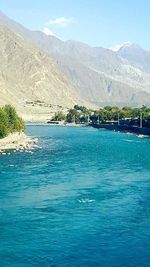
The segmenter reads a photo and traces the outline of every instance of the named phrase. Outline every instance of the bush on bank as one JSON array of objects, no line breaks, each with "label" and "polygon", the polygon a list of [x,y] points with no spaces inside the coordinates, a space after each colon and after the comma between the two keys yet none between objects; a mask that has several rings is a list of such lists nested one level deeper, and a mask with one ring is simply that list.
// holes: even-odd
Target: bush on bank
[{"label": "bush on bank", "polygon": [[4,138],[5,137],[9,134],[15,132],[19,132],[24,131],[25,127],[23,120],[19,117],[15,109],[15,108],[10,105],[5,105],[4,107],[0,108],[0,138]]}]

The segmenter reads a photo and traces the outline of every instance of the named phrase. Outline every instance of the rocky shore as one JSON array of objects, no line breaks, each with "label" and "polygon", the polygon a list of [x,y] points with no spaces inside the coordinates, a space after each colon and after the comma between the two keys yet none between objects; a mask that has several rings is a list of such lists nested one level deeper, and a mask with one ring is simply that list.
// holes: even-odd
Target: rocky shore
[{"label": "rocky shore", "polygon": [[7,150],[22,151],[29,150],[37,146],[38,145],[36,145],[38,141],[37,138],[35,138],[27,136],[23,133],[13,133],[2,139],[0,139],[0,153],[4,153]]}]

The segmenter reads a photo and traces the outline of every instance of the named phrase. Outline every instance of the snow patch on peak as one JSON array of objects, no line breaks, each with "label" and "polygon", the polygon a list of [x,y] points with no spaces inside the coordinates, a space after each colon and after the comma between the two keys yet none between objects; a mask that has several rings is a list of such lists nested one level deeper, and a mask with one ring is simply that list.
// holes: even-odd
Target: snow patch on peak
[{"label": "snow patch on peak", "polygon": [[125,48],[132,46],[132,43],[129,41],[125,42],[123,44],[119,44],[111,48],[110,49],[114,52],[118,52],[120,49]]},{"label": "snow patch on peak", "polygon": [[45,27],[44,26],[43,32],[48,36],[55,36],[56,38],[56,36],[49,28]]}]

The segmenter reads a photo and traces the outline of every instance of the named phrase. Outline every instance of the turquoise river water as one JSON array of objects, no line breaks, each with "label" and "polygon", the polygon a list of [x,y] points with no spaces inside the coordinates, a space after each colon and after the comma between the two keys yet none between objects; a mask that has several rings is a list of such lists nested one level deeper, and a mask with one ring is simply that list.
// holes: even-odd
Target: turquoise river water
[{"label": "turquoise river water", "polygon": [[85,127],[74,127],[42,126],[28,126],[26,132],[39,138],[39,148],[35,149],[33,153],[19,152],[4,155],[0,155],[0,267],[6,267],[131,267],[150,267],[150,138],[138,138],[137,136]]}]

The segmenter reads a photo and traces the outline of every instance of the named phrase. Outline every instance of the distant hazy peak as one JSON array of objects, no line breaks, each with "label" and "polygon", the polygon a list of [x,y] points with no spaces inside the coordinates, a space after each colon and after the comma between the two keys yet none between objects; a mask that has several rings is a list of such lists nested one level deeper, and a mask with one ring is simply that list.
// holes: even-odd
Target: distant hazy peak
[{"label": "distant hazy peak", "polygon": [[128,41],[126,42],[125,42],[121,44],[115,45],[114,47],[110,48],[113,52],[117,52],[122,49],[127,48],[133,45],[134,44],[129,41]]},{"label": "distant hazy peak", "polygon": [[92,48],[90,45],[80,41],[76,40],[68,40],[65,42],[67,46],[68,45],[79,47],[88,48]]}]

